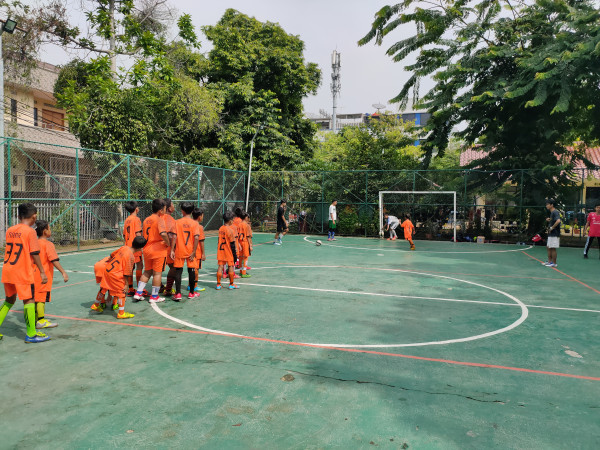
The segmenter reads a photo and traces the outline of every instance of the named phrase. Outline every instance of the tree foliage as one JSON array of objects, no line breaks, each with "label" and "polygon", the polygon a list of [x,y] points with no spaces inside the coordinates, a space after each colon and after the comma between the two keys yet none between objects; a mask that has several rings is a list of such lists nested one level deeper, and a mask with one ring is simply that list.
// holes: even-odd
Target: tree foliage
[{"label": "tree foliage", "polygon": [[[419,78],[430,76],[435,83],[419,104],[433,114],[426,127],[431,133],[423,148],[427,165],[434,153],[443,155],[451,135],[464,123],[463,129],[454,133],[469,145],[478,145],[483,152],[481,159],[471,165],[491,170],[512,169],[530,169],[523,178],[528,204],[541,202],[544,196],[556,193],[561,185],[568,184],[572,177],[571,169],[579,159],[589,164],[582,148],[568,148],[576,138],[591,144],[599,138],[600,92],[600,12],[590,0],[537,0],[530,4],[505,0],[482,0],[475,2],[460,0],[426,2],[407,0],[378,10],[370,32],[358,43],[363,45],[371,41],[381,45],[386,37],[397,29],[404,31],[415,26],[418,31],[391,45],[386,52],[396,61],[414,60],[405,67],[412,74],[394,100],[404,105]],[[481,172],[475,183],[497,186],[511,178],[511,171],[498,176]]]}]

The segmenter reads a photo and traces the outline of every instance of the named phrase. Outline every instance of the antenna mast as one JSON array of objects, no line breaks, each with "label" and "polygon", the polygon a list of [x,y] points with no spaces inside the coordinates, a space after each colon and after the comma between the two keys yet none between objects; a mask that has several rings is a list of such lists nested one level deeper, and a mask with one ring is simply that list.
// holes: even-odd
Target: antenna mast
[{"label": "antenna mast", "polygon": [[337,133],[337,98],[341,90],[341,80],[340,76],[341,62],[341,55],[335,49],[332,54],[332,75],[331,90],[333,98],[332,130]]}]

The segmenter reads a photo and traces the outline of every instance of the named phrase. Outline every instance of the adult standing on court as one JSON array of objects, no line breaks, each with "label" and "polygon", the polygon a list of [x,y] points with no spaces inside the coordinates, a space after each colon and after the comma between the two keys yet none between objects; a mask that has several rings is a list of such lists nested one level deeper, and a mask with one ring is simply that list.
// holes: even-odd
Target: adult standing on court
[{"label": "adult standing on court", "polygon": [[548,261],[542,264],[548,267],[557,267],[557,248],[559,248],[560,242],[560,227],[561,221],[559,212],[555,207],[555,201],[549,198],[546,202],[546,208],[550,213],[550,217],[546,219],[549,224],[547,243],[547,247]]},{"label": "adult standing on court", "polygon": [[336,207],[337,205],[337,200],[333,200],[329,208],[329,217],[328,215],[329,220],[328,241],[336,241],[335,236],[337,217]]},{"label": "adult standing on court", "polygon": [[282,238],[288,231],[288,224],[285,215],[286,205],[286,201],[282,199],[278,208],[277,213],[277,230],[274,243],[276,245],[282,245]]},{"label": "adult standing on court", "polygon": [[588,227],[589,227],[589,234],[586,241],[584,249],[584,258],[588,258],[588,252],[592,245],[595,237],[597,239],[600,247],[600,202],[596,202],[595,208],[595,212],[589,212],[586,223],[583,232],[584,236]]}]

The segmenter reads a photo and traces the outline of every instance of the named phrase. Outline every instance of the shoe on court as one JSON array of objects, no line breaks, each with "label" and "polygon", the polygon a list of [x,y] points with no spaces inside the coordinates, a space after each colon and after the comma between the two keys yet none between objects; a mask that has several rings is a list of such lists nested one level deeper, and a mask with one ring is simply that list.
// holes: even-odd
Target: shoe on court
[{"label": "shoe on court", "polygon": [[142,300],[145,300],[145,297],[143,293],[140,293],[136,292],[133,297],[133,301],[136,302],[138,302]]},{"label": "shoe on court", "polygon": [[117,316],[117,319],[129,319],[134,317],[135,315],[131,313],[126,312],[122,311],[124,312],[119,312]]},{"label": "shoe on court", "polygon": [[415,251],[416,248],[413,246],[411,246],[410,249],[411,251]]},{"label": "shoe on court", "polygon": [[276,241],[272,244],[277,245],[281,245],[281,243],[277,241]]},{"label": "shoe on court", "polygon": [[166,300],[162,297],[159,297],[158,295],[156,296],[151,296],[149,300],[150,303],[156,303],[163,302]]},{"label": "shoe on court", "polygon": [[252,276],[249,274],[241,274],[240,277],[243,278],[249,278]]},{"label": "shoe on court", "polygon": [[47,335],[41,332],[37,332],[34,336],[30,337],[31,336],[26,335],[25,339],[25,343],[39,343],[47,341],[51,339],[50,336]]},{"label": "shoe on court", "polygon": [[252,268],[250,266],[246,266],[245,269],[247,270],[251,270]]},{"label": "shoe on court", "polygon": [[217,290],[221,290],[222,289],[222,285],[221,284],[217,284],[215,289]]},{"label": "shoe on court", "polygon": [[132,297],[136,294],[136,290],[132,288],[128,290],[127,295],[128,297]]},{"label": "shoe on court", "polygon": [[205,291],[205,288],[204,287],[200,287],[196,286],[194,291],[197,293],[199,293]]},{"label": "shoe on court", "polygon": [[118,311],[119,308],[118,303],[116,303],[112,305],[113,312],[114,311]]},{"label": "shoe on court", "polygon": [[239,275],[234,273],[234,279],[238,279],[241,277]]},{"label": "shoe on court", "polygon": [[549,266],[551,263],[548,261],[544,262],[543,261],[542,265],[547,266]]},{"label": "shoe on court", "polygon": [[547,266],[550,267],[554,268],[558,266],[557,265],[556,263],[551,263]]},{"label": "shoe on court", "polygon": [[[102,304],[94,304],[91,306],[91,310],[101,313],[104,311],[105,305],[103,307]],[[37,326],[36,327],[37,329]]]},{"label": "shoe on court", "polygon": [[235,284],[230,284],[228,287],[228,289],[232,290],[235,289],[239,289],[239,287]]},{"label": "shoe on court", "polygon": [[51,322],[44,318],[45,319],[40,320],[36,322],[36,329],[53,328],[58,326],[58,323],[55,323]]},{"label": "shoe on court", "polygon": [[331,241],[337,241],[337,239],[335,238],[331,238]]},{"label": "shoe on court", "polygon": [[588,259],[588,255],[584,253],[583,256],[584,259]]},{"label": "shoe on court", "polygon": [[200,297],[200,294],[195,292],[190,292],[188,295],[188,299],[191,299]]},{"label": "shoe on court", "polygon": [[175,294],[172,296],[172,300],[176,302],[177,302],[181,301],[182,297],[181,293],[177,293],[179,294]]}]

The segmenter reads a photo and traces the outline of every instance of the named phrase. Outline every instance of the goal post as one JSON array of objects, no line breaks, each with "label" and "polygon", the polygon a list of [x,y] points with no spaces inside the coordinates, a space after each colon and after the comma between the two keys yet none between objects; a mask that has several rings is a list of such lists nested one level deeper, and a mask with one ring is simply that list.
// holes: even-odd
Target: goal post
[{"label": "goal post", "polygon": [[[383,217],[384,215],[384,194],[425,195],[436,195],[440,194],[447,195],[452,195],[452,204],[453,208],[451,213],[453,218],[452,222],[453,236],[453,241],[456,242],[457,234],[457,192],[455,191],[379,191],[379,217],[380,229],[379,233],[380,237],[383,237],[384,221]],[[406,204],[410,204],[407,201]]]}]

